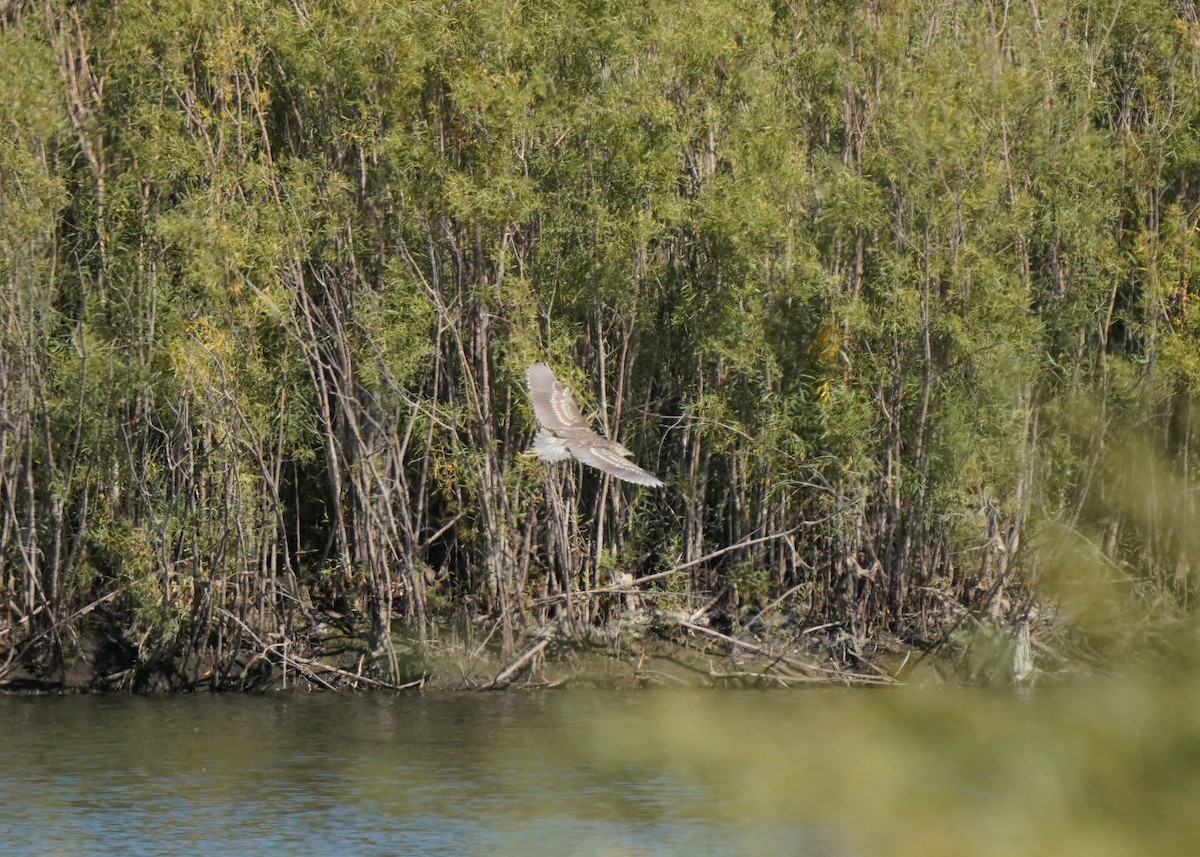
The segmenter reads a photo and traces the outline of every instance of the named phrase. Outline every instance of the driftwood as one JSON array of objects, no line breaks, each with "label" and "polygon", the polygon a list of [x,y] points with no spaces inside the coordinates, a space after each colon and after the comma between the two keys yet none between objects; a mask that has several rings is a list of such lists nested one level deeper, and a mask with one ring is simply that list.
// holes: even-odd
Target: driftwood
[{"label": "driftwood", "polygon": [[502,670],[491,683],[487,685],[487,689],[495,689],[506,686],[507,680],[548,646],[555,625],[551,625],[541,631],[537,642]]},{"label": "driftwood", "polygon": [[[730,645],[764,657],[773,658],[767,669],[760,673],[741,671],[734,673],[716,673],[710,670],[710,676],[715,678],[752,677],[781,683],[794,682],[809,682],[851,684],[894,684],[896,679],[880,670],[878,676],[869,676],[834,668],[825,667],[809,662],[802,662],[794,658],[772,652],[768,648],[752,642],[741,640],[713,629],[684,620],[677,625],[685,630],[706,635]],[[790,669],[785,673],[778,671],[779,663]],[[799,673],[791,672],[798,669]]]},{"label": "driftwood", "polygon": [[367,676],[360,672],[352,672],[308,658],[290,654],[286,651],[289,641],[285,640],[278,643],[268,643],[260,638],[250,627],[235,615],[221,608],[220,612],[240,627],[261,648],[257,657],[267,660],[276,659],[284,669],[284,680],[286,684],[286,670],[290,667],[312,683],[337,692],[338,688],[320,674],[331,675],[346,679],[356,684],[362,684],[375,688],[395,690],[409,689],[422,686],[426,682],[424,678],[401,684]]}]

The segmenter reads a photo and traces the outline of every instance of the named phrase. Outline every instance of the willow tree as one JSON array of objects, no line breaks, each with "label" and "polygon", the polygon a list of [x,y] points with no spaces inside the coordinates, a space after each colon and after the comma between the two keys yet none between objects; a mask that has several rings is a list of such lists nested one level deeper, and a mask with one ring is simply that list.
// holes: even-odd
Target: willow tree
[{"label": "willow tree", "polygon": [[[767,5],[726,0],[673,3],[283,3],[10,5],[0,16],[0,269],[4,276],[0,372],[0,674],[55,676],[82,662],[100,683],[241,686],[291,655],[301,659],[337,626],[393,678],[407,669],[394,640],[426,641],[449,622],[507,647],[551,623],[583,635],[622,608],[586,592],[650,575],[659,606],[704,613],[727,629],[799,633],[818,625],[857,656],[878,633],[935,642],[966,614],[1019,622],[1034,598],[1103,590],[1119,616],[1186,606],[1194,585],[1192,422],[1198,358],[1190,301],[1196,229],[1197,22],[1156,3],[986,5],[968,14],[939,3]],[[668,481],[663,492],[634,491],[568,466],[548,470],[521,455],[535,428],[522,381],[526,365],[550,361],[597,424]]]}]

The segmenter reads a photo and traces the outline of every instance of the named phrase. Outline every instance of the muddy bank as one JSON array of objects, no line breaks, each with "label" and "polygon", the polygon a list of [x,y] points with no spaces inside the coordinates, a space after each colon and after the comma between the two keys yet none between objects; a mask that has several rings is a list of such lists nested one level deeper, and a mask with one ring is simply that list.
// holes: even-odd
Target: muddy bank
[{"label": "muddy bank", "polygon": [[775,628],[738,629],[716,617],[638,611],[597,627],[573,627],[560,620],[518,634],[509,629],[510,645],[501,644],[504,633],[498,623],[481,620],[444,626],[420,640],[397,626],[381,641],[360,618],[325,614],[296,634],[263,636],[246,630],[224,648],[226,657],[199,660],[155,648],[97,617],[65,644],[8,653],[7,664],[0,664],[0,692],[157,692],[325,690],[482,690],[506,688],[702,686],[779,688],[821,685],[884,685],[912,681],[1010,681],[1016,635],[1003,628],[968,643],[951,640],[921,648],[891,640],[858,640],[839,628],[807,628],[781,623]]}]

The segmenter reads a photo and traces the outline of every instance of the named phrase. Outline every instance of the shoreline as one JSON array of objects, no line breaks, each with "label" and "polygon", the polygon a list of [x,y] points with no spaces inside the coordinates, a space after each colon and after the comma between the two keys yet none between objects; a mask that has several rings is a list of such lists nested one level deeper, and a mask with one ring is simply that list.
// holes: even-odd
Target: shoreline
[{"label": "shoreline", "polygon": [[[261,640],[220,662],[189,663],[162,657],[141,662],[114,662],[111,647],[95,634],[80,637],[80,650],[57,671],[45,665],[36,670],[11,665],[0,681],[0,693],[125,692],[139,694],[301,691],[464,691],[585,687],[625,690],[660,686],[725,688],[876,687],[917,682],[957,683],[945,677],[950,658],[936,647],[920,648],[895,639],[854,642],[837,628],[803,629],[788,625],[769,632],[738,631],[701,616],[631,614],[601,626],[572,630],[561,619],[515,637],[511,647],[500,646],[497,623],[441,626],[422,642],[394,627],[386,645],[371,646],[370,635],[342,616],[324,616],[290,640]],[[997,651],[986,681],[1004,680],[1004,651]]]}]

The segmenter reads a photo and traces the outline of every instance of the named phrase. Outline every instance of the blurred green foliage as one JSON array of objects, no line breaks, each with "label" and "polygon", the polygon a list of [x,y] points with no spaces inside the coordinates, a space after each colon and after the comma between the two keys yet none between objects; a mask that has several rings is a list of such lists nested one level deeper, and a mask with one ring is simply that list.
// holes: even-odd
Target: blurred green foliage
[{"label": "blurred green foliage", "polygon": [[1195,682],[1164,682],[1125,676],[1028,693],[915,689],[795,694],[660,694],[636,703],[637,725],[629,710],[587,724],[576,742],[591,765],[612,778],[635,777],[638,770],[662,768],[703,787],[706,817],[769,829],[771,824],[806,825],[827,834],[831,853],[913,855],[1189,854],[1197,832],[1195,771],[1199,731]]}]

